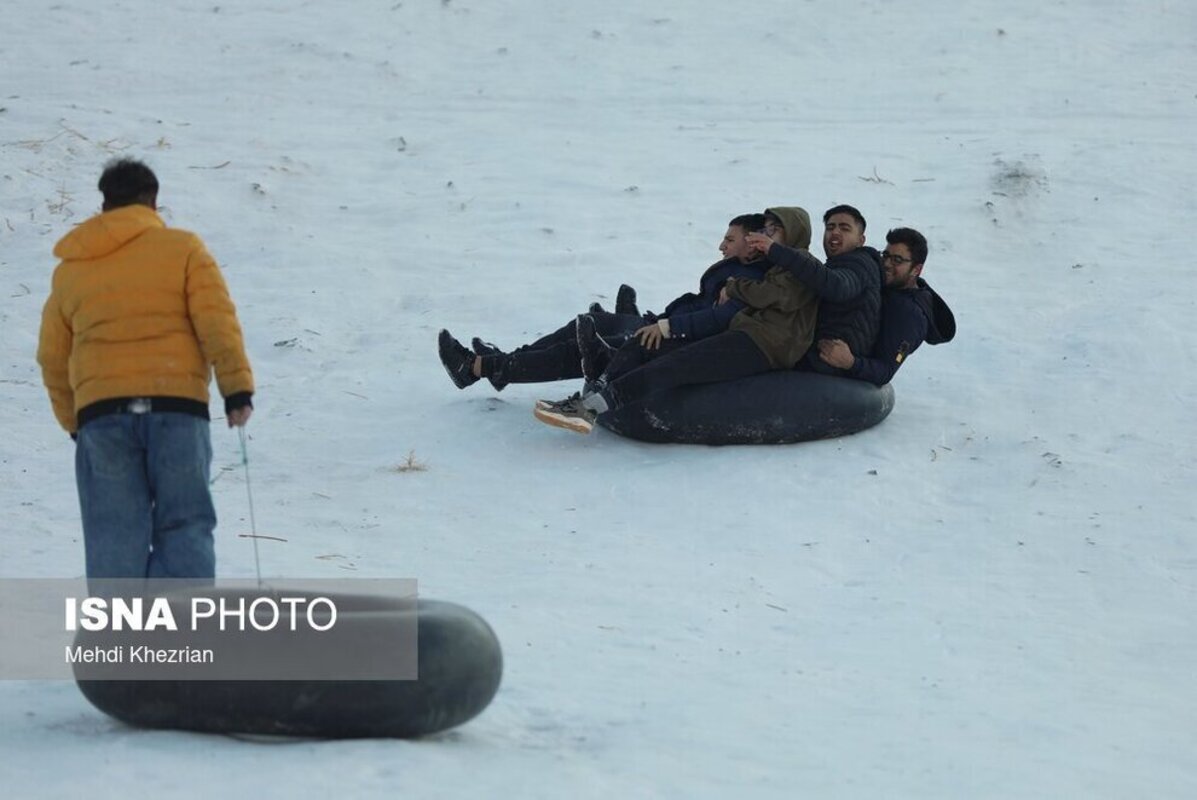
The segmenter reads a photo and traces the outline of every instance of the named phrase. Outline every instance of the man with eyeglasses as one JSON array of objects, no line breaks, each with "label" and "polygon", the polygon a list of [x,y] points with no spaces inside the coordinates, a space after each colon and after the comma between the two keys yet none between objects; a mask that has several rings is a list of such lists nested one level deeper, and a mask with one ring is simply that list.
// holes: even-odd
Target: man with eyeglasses
[{"label": "man with eyeglasses", "polygon": [[886,233],[887,247],[881,254],[884,276],[881,328],[876,344],[867,356],[855,356],[847,343],[841,339],[823,339],[818,342],[817,350],[822,361],[845,372],[847,376],[868,381],[880,386],[889,382],[908,357],[925,341],[932,345],[952,341],[956,331],[954,316],[948,306],[921,276],[928,253],[927,241],[921,233],[911,228],[896,228]]},{"label": "man with eyeglasses", "polygon": [[[770,262],[785,268],[820,299],[815,339],[842,340],[853,354],[865,354],[870,352],[876,340],[880,321],[881,267],[878,251],[865,245],[866,222],[860,211],[849,205],[838,205],[825,211],[823,245],[827,260],[823,264],[806,249],[788,247],[760,234],[748,236],[749,246],[767,257]],[[812,347],[797,365],[797,369],[840,375],[846,374],[844,370],[820,358],[817,349]]]}]

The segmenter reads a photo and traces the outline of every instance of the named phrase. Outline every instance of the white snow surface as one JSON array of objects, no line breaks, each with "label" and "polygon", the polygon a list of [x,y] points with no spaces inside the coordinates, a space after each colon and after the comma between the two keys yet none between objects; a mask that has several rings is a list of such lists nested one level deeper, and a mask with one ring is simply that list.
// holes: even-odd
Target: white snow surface
[{"label": "white snow surface", "polygon": [[[404,0],[54,3],[7,0],[0,29],[0,576],[77,577],[83,565],[71,442],[53,419],[34,357],[56,240],[99,209],[95,180],[113,155],[142,157],[158,172],[167,223],[199,232],[222,265],[238,308],[258,383],[249,454],[258,531],[264,573],[274,577],[417,577],[422,596],[464,603],[489,619],[505,648],[504,683],[490,708],[466,726],[425,740],[260,743],[219,736],[131,729],[98,713],[69,682],[0,682],[0,782],[6,797],[689,798],[1184,798],[1197,796],[1197,572],[1194,428],[1197,275],[1188,238],[1197,222],[1197,6],[1177,0],[971,0],[962,3],[807,0],[752,7],[714,1]],[[874,245],[895,225],[919,227],[932,243],[925,275],[956,311],[957,341],[920,350],[895,378],[896,409],[880,426],[848,438],[792,446],[718,447],[645,445],[599,430],[587,438],[539,424],[530,413],[535,398],[565,396],[575,385],[453,388],[435,355],[438,328],[513,346],[551,330],[629,281],[652,310],[694,286],[732,216],[782,204],[821,210],[844,201],[863,210]],[[252,577],[248,504],[238,445],[213,401],[219,575]]]}]

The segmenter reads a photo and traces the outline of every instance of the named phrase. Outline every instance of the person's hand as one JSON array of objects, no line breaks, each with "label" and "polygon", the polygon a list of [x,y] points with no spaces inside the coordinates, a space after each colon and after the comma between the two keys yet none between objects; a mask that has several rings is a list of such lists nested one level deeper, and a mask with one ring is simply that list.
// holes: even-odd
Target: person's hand
[{"label": "person's hand", "polygon": [[774,242],[771,238],[763,233],[757,232],[753,232],[746,235],[746,242],[752,251],[763,254],[766,253]]},{"label": "person's hand", "polygon": [[667,320],[663,319],[652,325],[645,326],[636,331],[635,335],[639,340],[642,347],[649,350],[658,349],[662,340],[667,337]]},{"label": "person's hand", "polygon": [[855,364],[855,358],[846,342],[840,339],[826,339],[818,341],[819,354],[821,359],[831,366],[841,369],[849,369]]},{"label": "person's hand", "polygon": [[226,416],[227,418],[228,427],[243,427],[250,419],[253,410],[252,406],[246,405],[228,412]]}]

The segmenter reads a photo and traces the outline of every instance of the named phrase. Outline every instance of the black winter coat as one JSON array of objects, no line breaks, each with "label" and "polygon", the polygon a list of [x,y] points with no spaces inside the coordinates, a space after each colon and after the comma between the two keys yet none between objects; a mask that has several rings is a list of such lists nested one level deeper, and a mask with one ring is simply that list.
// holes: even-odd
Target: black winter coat
[{"label": "black winter coat", "polygon": [[791,274],[815,293],[820,302],[814,339],[842,339],[848,344],[855,356],[865,355],[871,352],[877,338],[880,325],[882,270],[878,251],[868,245],[830,258],[825,265],[807,251],[790,248],[774,243],[767,253],[769,260],[790,270]]},{"label": "black winter coat", "polygon": [[946,302],[920,277],[915,288],[908,289],[884,290],[882,294],[882,320],[880,333],[876,345],[868,357],[857,357],[847,374],[852,377],[871,382],[879,386],[889,382],[903,363],[924,341],[932,345],[951,341],[956,334],[956,324],[953,313]]}]

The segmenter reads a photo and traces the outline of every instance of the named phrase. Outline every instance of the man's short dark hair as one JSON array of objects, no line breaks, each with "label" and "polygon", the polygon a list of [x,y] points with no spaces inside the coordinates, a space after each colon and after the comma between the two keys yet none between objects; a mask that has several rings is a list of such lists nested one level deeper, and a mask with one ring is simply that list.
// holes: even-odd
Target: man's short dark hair
[{"label": "man's short dark hair", "polygon": [[843,204],[828,209],[823,216],[823,222],[826,224],[830,217],[837,214],[846,214],[854,218],[859,225],[862,233],[866,230],[866,223],[865,219],[859,210],[852,206]]},{"label": "man's short dark hair", "polygon": [[104,198],[103,209],[108,210],[135,204],[153,205],[159,186],[156,176],[150,168],[138,160],[126,157],[107,162],[98,183],[98,187]]},{"label": "man's short dark hair", "polygon": [[745,214],[735,217],[728,223],[729,227],[736,226],[743,228],[745,232],[759,232],[763,230],[767,221],[766,214]]},{"label": "man's short dark hair", "polygon": [[925,237],[918,231],[911,228],[901,227],[890,230],[886,235],[886,241],[890,244],[904,244],[910,249],[913,265],[919,265],[924,264],[928,255],[928,245]]}]

